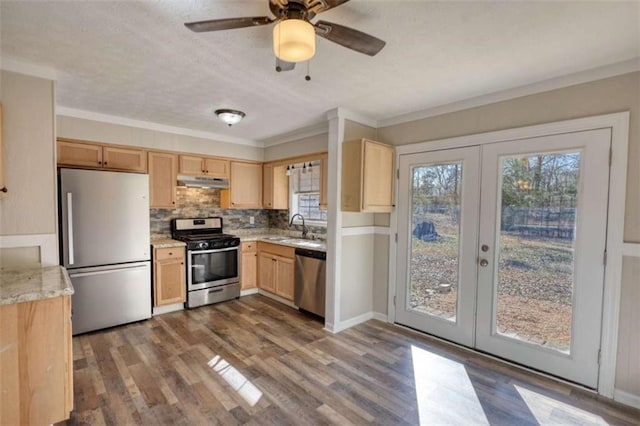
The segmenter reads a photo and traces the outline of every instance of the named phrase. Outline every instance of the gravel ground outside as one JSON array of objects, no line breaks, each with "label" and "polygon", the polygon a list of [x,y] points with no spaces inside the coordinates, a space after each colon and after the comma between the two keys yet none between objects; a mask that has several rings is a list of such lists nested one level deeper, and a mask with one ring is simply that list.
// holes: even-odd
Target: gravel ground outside
[{"label": "gravel ground outside", "polygon": [[[569,351],[572,315],[573,251],[571,240],[513,235],[504,234],[501,238],[500,249],[497,315],[498,331],[503,334],[563,351]],[[410,308],[426,311],[431,314],[454,320],[456,310],[458,271],[458,229],[445,215],[435,215],[434,221],[439,237],[435,242],[425,242],[413,237],[412,242],[411,276],[412,288],[410,296]]]}]

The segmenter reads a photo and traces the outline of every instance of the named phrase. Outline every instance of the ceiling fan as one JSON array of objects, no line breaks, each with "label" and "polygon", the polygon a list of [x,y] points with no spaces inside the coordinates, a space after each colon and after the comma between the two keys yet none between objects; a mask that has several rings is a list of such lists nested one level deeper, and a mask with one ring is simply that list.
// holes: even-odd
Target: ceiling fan
[{"label": "ceiling fan", "polygon": [[292,70],[297,62],[302,62],[311,58],[315,53],[315,45],[316,35],[348,48],[373,57],[387,44],[382,40],[357,30],[319,19],[315,24],[310,22],[316,15],[344,4],[350,0],[268,0],[270,9],[275,18],[264,16],[217,19],[186,23],[186,27],[195,32],[205,32],[266,25],[276,23],[273,32],[274,52],[276,56],[276,71],[285,71]]}]

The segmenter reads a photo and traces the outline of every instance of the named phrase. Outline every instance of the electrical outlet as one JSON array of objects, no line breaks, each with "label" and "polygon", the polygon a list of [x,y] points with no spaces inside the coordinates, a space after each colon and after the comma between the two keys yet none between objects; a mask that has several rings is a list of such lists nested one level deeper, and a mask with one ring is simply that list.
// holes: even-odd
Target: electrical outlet
[{"label": "electrical outlet", "polygon": [[254,216],[250,216],[249,218],[249,222],[251,225],[255,224],[255,220]]}]

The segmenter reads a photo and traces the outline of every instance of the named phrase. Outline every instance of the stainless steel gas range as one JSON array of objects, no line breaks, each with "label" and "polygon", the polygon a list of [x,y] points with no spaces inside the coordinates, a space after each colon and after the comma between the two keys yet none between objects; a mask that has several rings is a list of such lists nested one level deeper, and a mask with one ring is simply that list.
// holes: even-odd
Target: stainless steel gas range
[{"label": "stainless steel gas range", "polygon": [[239,251],[240,239],[232,235],[222,234],[222,217],[211,217],[209,218],[174,219],[171,224],[172,238],[186,243],[187,257],[187,298],[186,307],[191,308],[233,299],[240,296],[240,256]]}]

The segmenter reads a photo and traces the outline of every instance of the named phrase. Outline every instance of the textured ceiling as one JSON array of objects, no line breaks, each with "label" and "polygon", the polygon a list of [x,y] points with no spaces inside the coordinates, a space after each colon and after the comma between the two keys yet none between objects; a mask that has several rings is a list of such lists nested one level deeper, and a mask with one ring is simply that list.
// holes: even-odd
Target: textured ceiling
[{"label": "textured ceiling", "polygon": [[[57,104],[61,106],[220,134],[235,138],[261,140],[325,121],[326,111],[340,106],[379,120],[635,58],[640,56],[640,2],[509,2],[353,1],[318,16],[322,19],[353,27],[386,40],[388,45],[376,57],[369,57],[318,38],[317,52],[310,65],[311,82],[305,82],[306,64],[299,64],[293,72],[275,73],[271,41],[271,26],[197,34],[186,29],[182,23],[204,19],[270,15],[267,0],[245,1],[193,0],[171,1],[2,1],[0,5],[2,57],[55,69],[58,80]],[[246,111],[246,119],[231,129],[211,116],[213,110],[224,107]]]}]

